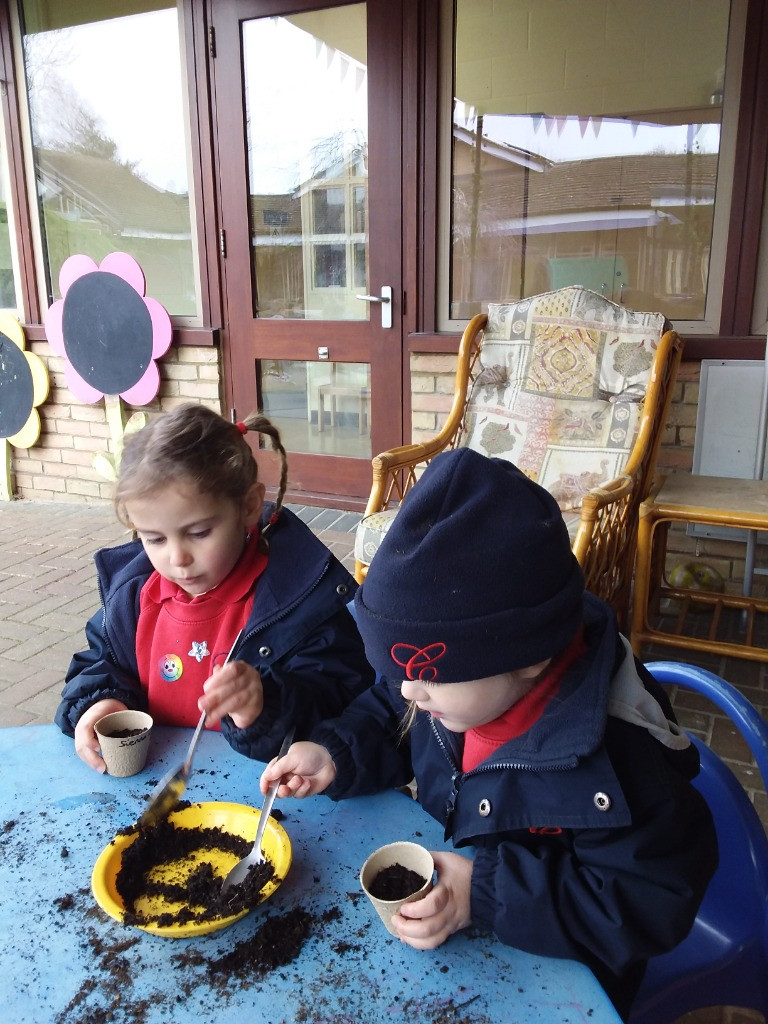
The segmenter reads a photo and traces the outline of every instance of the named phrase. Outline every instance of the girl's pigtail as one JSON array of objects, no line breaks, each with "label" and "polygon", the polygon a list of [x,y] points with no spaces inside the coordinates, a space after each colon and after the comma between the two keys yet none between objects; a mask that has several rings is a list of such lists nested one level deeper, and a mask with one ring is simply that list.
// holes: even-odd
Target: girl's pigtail
[{"label": "girl's pigtail", "polygon": [[236,426],[244,433],[249,429],[254,430],[270,438],[272,450],[279,453],[281,464],[280,480],[274,509],[269,521],[261,531],[261,536],[265,537],[276,523],[282,508],[287,487],[288,470],[287,455],[281,440],[278,429],[263,414],[253,414],[243,424],[237,422]]}]

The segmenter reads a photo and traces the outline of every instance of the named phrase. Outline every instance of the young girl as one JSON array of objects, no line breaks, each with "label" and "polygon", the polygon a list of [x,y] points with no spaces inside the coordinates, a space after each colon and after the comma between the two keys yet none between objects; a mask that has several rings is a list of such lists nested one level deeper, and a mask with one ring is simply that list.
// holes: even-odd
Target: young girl
[{"label": "young girl", "polygon": [[262,789],[282,777],[278,795],[301,797],[324,791],[335,800],[405,784],[415,776],[419,802],[441,823],[456,847],[473,846],[473,857],[434,851],[438,883],[425,899],[405,905],[394,920],[401,939],[417,949],[432,949],[471,924],[494,931],[500,940],[533,954],[581,960],[593,970],[622,1015],[626,1015],[642,978],[647,959],[676,945],[688,932],[718,857],[710,810],[689,781],[699,771],[696,749],[675,724],[669,702],[618,632],[611,607],[586,592],[559,508],[550,495],[509,463],[462,448],[436,457],[406,498],[354,601],[368,659],[381,675],[338,719],[322,724],[263,772]]},{"label": "young girl", "polygon": [[[234,425],[203,405],[185,405],[154,420],[125,443],[115,495],[117,518],[135,531],[139,540],[96,553],[102,607],[85,626],[89,648],[73,657],[55,722],[74,738],[77,754],[96,771],[105,771],[94,726],[105,714],[126,708],[148,709],[157,723],[194,726],[205,709],[207,727],[219,727],[234,749],[262,761],[274,756],[290,725],[304,735],[323,718],[339,714],[373,679],[353,617],[347,607],[357,587],[352,577],[306,525],[282,505],[287,479],[286,455],[275,427],[261,415]],[[256,462],[244,435],[250,429],[269,436],[283,466],[276,504],[266,506]],[[221,666],[241,629],[242,635],[228,665]]]}]

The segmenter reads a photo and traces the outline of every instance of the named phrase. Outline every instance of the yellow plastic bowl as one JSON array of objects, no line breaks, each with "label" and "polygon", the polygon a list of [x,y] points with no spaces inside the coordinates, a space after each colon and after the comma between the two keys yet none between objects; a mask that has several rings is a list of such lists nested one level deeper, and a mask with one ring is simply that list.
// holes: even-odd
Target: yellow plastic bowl
[{"label": "yellow plastic bowl", "polygon": [[[245,805],[222,802],[210,802],[193,804],[169,815],[169,820],[183,828],[216,827],[249,840],[254,841],[260,815],[260,810]],[[91,883],[96,901],[103,910],[117,921],[123,922],[126,908],[114,884],[122,863],[122,852],[137,838],[136,833],[129,835],[117,835],[100,854],[93,868]],[[287,874],[291,863],[291,844],[287,834],[280,824],[270,817],[263,836],[263,850],[274,866],[276,878],[267,884],[262,892],[260,903],[272,895]],[[171,938],[185,938],[204,934],[227,927],[248,914],[246,909],[234,915],[200,922],[161,926],[150,924],[137,926],[150,933]],[[199,857],[208,861],[223,878],[239,859],[234,854],[216,849],[203,851]],[[153,896],[139,899],[136,909],[153,916],[166,912],[177,912],[180,908],[179,903],[169,903],[161,897]],[[189,859],[190,866],[197,862],[197,855],[193,854]]]}]

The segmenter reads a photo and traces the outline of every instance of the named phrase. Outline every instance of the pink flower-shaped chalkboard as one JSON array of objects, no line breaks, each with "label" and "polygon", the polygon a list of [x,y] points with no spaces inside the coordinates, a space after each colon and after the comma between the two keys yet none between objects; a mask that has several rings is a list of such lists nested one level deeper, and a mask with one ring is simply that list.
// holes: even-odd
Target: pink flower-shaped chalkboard
[{"label": "pink flower-shaped chalkboard", "polygon": [[51,305],[45,319],[46,336],[53,351],[65,359],[65,377],[68,388],[79,401],[94,403],[104,396],[118,395],[131,405],[143,405],[151,401],[158,392],[160,380],[155,360],[166,352],[171,343],[172,329],[169,315],[160,303],[145,295],[145,277],[135,258],[125,253],[115,252],[106,256],[98,266],[91,257],[80,254],[69,257],[60,268],[59,281],[62,298]]}]

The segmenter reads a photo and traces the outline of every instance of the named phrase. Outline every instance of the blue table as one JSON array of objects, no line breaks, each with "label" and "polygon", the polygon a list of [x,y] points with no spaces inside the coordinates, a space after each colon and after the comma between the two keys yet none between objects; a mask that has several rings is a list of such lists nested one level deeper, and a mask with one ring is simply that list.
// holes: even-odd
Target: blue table
[{"label": "blue table", "polygon": [[[75,756],[72,742],[51,725],[0,729],[0,1015],[7,1024],[168,1024],[179,1022],[278,1024],[412,1024],[542,1024],[615,1024],[620,1019],[589,971],[580,964],[526,955],[472,930],[455,935],[437,951],[417,951],[389,936],[359,888],[359,867],[376,846],[399,839],[414,839],[433,849],[443,845],[440,827],[414,801],[396,792],[336,803],[322,796],[302,801],[277,801],[293,846],[293,863],[287,878],[272,897],[230,928],[191,939],[164,939],[118,923],[99,909],[90,892],[90,874],[96,857],[119,829],[134,822],[155,782],[185,755],[191,731],[183,729],[154,729],[147,768],[128,780],[96,775]],[[255,934],[267,918],[300,907],[313,916],[313,928],[297,959],[244,987],[236,975],[225,988],[213,982],[206,966]],[[202,737],[187,795],[192,801],[224,800],[261,806],[258,782],[263,766],[234,753],[219,734],[207,732]]]}]

